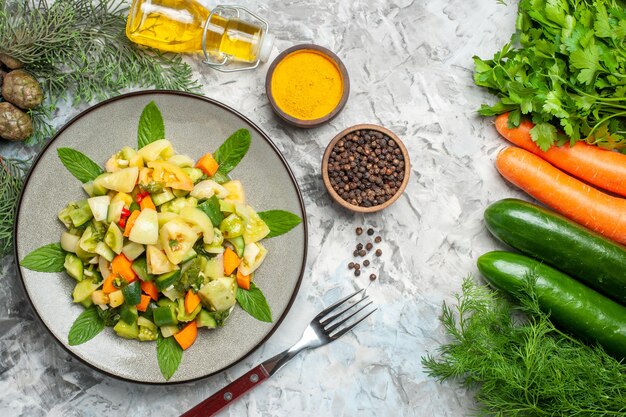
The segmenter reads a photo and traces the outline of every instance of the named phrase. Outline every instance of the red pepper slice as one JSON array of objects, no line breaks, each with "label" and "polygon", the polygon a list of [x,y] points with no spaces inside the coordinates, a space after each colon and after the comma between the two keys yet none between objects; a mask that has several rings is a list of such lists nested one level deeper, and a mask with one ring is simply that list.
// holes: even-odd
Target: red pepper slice
[{"label": "red pepper slice", "polygon": [[125,218],[130,216],[130,210],[124,207],[121,212],[121,218]]},{"label": "red pepper slice", "polygon": [[136,195],[136,202],[139,204],[145,197],[149,195],[149,193],[147,192],[141,192]]},{"label": "red pepper slice", "polygon": [[121,218],[119,222],[119,225],[122,230],[124,230],[126,226],[126,223],[127,219],[125,218]]}]

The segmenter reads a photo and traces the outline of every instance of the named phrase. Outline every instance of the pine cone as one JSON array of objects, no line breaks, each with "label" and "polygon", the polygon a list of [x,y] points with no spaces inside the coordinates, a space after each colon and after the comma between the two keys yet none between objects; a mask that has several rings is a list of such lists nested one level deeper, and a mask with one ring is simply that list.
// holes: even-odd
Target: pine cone
[{"label": "pine cone", "polygon": [[0,53],[0,61],[10,69],[17,69],[22,67],[23,66],[22,62],[6,54],[2,53]]},{"label": "pine cone", "polygon": [[0,102],[0,137],[13,141],[20,141],[29,137],[33,132],[33,125],[30,116],[9,102]]},{"label": "pine cone", "polygon": [[31,109],[39,105],[43,99],[43,92],[37,80],[29,74],[22,70],[14,70],[5,75],[2,87],[2,95],[6,101],[10,102],[23,109]]}]

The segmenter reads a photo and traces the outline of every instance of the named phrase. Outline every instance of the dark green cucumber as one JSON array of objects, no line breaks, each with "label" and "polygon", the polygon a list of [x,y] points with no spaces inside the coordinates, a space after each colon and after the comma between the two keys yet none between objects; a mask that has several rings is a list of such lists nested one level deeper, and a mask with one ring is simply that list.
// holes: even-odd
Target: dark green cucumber
[{"label": "dark green cucumber", "polygon": [[510,252],[494,251],[482,255],[477,262],[478,268],[485,278],[494,286],[515,298],[528,284],[528,276],[534,276],[536,280],[534,286],[541,309],[550,314],[551,320],[558,326],[585,340],[599,343],[610,353],[618,359],[626,358],[626,307],[606,297],[565,274],[532,258]]},{"label": "dark green cucumber", "polygon": [[513,199],[505,199],[492,204],[485,210],[484,217],[488,229],[495,237],[514,248],[532,257],[543,261],[586,284],[614,300],[626,305],[626,248],[595,233],[549,210],[521,200]]}]

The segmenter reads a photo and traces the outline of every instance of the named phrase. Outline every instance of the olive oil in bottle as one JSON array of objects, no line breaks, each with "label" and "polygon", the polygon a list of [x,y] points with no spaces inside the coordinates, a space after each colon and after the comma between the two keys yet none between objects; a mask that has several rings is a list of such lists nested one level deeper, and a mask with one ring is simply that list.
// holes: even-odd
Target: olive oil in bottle
[{"label": "olive oil in bottle", "polygon": [[248,63],[268,60],[274,38],[259,25],[236,18],[231,18],[215,13],[211,16],[211,12],[193,0],[133,0],[126,27],[127,38],[136,43],[164,51],[183,53],[195,53],[203,51],[203,36],[205,40],[206,52],[221,59],[225,58]]}]

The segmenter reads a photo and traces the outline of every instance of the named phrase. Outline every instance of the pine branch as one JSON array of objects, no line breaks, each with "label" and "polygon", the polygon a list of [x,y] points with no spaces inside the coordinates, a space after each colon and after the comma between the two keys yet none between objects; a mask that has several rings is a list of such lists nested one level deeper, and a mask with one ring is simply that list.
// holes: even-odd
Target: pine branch
[{"label": "pine branch", "polygon": [[12,247],[12,242],[13,224],[15,216],[17,200],[19,196],[23,182],[23,178],[28,168],[29,162],[15,159],[4,158],[0,156],[0,259],[8,254]]}]

